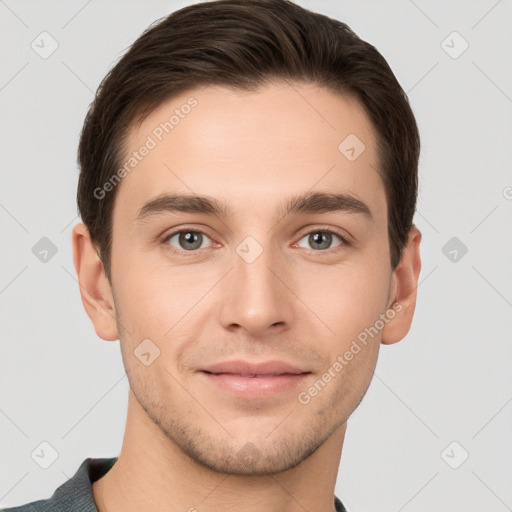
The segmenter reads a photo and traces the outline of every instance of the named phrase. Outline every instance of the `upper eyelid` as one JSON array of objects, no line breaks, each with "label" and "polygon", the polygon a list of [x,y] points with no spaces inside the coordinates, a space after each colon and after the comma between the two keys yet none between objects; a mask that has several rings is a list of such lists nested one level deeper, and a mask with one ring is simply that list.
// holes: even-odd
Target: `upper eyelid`
[{"label": "upper eyelid", "polygon": [[[346,231],[339,228],[338,229],[328,226],[324,226],[320,225],[313,228],[307,228],[307,230],[301,232],[301,238],[306,235],[315,232],[329,232],[336,235],[348,243],[350,241],[351,235]],[[346,232],[348,234],[341,234],[342,231]]]},{"label": "upper eyelid", "polygon": [[184,227],[171,232],[168,234],[164,235],[163,240],[164,241],[165,241],[174,236],[181,233],[186,232],[198,232],[204,234],[210,238],[211,239],[212,238],[208,233],[207,231],[202,228]]}]

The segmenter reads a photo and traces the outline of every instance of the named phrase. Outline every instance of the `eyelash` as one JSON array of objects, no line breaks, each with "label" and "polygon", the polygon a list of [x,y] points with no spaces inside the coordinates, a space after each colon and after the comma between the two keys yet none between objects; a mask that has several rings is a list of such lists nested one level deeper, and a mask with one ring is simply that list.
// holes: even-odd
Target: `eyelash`
[{"label": "eyelash", "polygon": [[[342,244],[332,249],[316,250],[309,250],[310,253],[320,254],[336,252],[345,248],[346,247],[351,245],[347,238],[331,228],[327,228],[319,227],[302,234],[298,241],[302,240],[304,237],[313,233],[328,233],[336,236],[341,240]],[[195,228],[186,228],[186,227],[173,232],[165,237],[162,241],[162,243],[167,244],[169,251],[175,254],[187,256],[196,256],[201,249],[197,249],[189,251],[178,249],[169,245],[168,243],[171,238],[178,234],[189,232],[196,233],[200,233],[210,238],[211,238],[205,231]]]}]

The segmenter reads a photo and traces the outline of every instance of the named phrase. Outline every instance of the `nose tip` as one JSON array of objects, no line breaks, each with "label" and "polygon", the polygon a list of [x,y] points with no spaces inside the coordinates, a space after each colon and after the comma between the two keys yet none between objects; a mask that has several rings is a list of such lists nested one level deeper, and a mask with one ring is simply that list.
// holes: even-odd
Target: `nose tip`
[{"label": "nose tip", "polygon": [[225,285],[226,294],[223,301],[222,310],[222,321],[226,328],[232,329],[237,326],[246,330],[251,335],[263,335],[270,327],[274,331],[290,325],[292,316],[289,292],[283,281],[286,277],[277,277],[275,272],[270,266],[274,264],[269,252],[264,251],[253,263],[247,263],[243,258],[239,258],[236,262],[231,276]]}]

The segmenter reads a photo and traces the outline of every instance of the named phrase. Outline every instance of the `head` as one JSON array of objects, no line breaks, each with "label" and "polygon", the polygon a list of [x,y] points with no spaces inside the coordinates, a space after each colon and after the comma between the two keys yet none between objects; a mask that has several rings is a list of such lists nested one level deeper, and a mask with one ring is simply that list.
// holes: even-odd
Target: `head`
[{"label": "head", "polygon": [[[252,474],[279,471],[299,464],[345,423],[364,396],[373,375],[380,344],[400,341],[409,330],[415,305],[421,235],[413,223],[417,193],[417,171],[420,145],[417,126],[406,96],[382,55],[342,22],[308,11],[286,0],[221,0],[183,8],[149,27],[105,77],[87,114],[79,145],[80,174],[77,199],[82,222],[73,231],[74,256],[83,302],[99,336],[106,340],[120,339],[123,359],[140,413],[148,416],[168,442],[176,444],[193,459],[218,471]],[[214,386],[202,370],[211,364],[237,359],[255,362],[285,360],[306,373],[298,385],[272,396],[247,399]],[[249,441],[259,454],[249,462],[239,454]],[[150,354],[150,364],[141,363],[140,351]],[[216,415],[206,414],[209,405]]]}]

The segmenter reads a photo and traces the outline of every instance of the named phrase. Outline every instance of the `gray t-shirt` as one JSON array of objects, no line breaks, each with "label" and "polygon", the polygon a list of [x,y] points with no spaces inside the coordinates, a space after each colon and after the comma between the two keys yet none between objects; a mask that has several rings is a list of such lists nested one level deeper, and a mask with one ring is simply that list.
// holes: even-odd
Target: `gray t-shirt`
[{"label": "gray t-shirt", "polygon": [[[0,510],[0,512],[99,512],[94,502],[91,484],[105,475],[112,467],[117,460],[117,456],[113,458],[88,458],[83,461],[74,476],[57,488],[51,498],[40,500],[23,505]],[[347,512],[341,501],[334,495],[335,508],[337,512]]]}]

